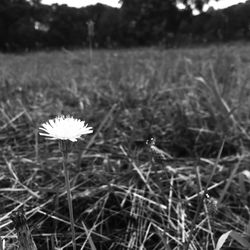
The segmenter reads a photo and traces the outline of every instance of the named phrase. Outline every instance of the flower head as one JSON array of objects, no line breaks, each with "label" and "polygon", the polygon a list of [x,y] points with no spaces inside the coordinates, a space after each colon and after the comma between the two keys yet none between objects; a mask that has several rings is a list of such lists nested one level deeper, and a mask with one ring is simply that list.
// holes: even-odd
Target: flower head
[{"label": "flower head", "polygon": [[80,139],[82,135],[93,133],[93,131],[92,127],[88,127],[88,124],[85,124],[85,122],[75,118],[68,116],[67,117],[63,116],[59,116],[54,119],[51,119],[47,122],[42,124],[40,128],[39,129],[45,132],[39,132],[40,135],[49,137],[48,138],[48,139],[55,140],[69,140],[73,142],[77,141],[77,139]]}]

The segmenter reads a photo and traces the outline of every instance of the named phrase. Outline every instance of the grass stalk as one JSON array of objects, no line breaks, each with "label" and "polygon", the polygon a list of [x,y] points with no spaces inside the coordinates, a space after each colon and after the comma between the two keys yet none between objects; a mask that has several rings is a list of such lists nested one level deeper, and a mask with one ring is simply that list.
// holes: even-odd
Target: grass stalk
[{"label": "grass stalk", "polygon": [[[60,146],[63,157],[63,166],[65,178],[65,182],[67,193],[68,206],[69,210],[70,220],[72,236],[72,240],[73,250],[76,250],[76,240],[74,224],[74,218],[73,211],[72,198],[70,188],[69,174],[67,166],[68,158],[68,149],[67,145],[62,145],[64,142],[62,141],[60,141]],[[65,142],[65,144],[67,144],[67,142]]]},{"label": "grass stalk", "polygon": [[[224,147],[225,140],[223,140],[222,144],[219,151],[216,161],[214,164],[213,168],[206,185],[202,194],[199,200],[195,214],[194,218],[192,222],[190,231],[188,239],[183,249],[186,250],[190,249],[189,248],[189,246],[193,238],[193,234],[197,223],[198,218],[200,214],[201,209],[204,202],[204,200],[206,196],[208,189],[209,186],[215,173],[216,169],[218,165],[219,160],[221,157],[222,151]],[[198,184],[199,186],[199,183]]]}]

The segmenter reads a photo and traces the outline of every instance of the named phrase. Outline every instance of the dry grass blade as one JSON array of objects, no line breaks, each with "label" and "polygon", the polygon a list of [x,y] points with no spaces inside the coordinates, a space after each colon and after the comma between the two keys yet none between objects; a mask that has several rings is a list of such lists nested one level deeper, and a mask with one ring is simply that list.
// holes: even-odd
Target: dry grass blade
[{"label": "dry grass blade", "polygon": [[17,129],[13,122],[23,115],[25,112],[25,111],[20,112],[20,113],[13,118],[10,119],[6,113],[5,113],[4,109],[0,109],[3,115],[7,120],[7,124],[6,122],[0,129],[1,130],[5,128],[9,125],[14,129],[16,130]]},{"label": "dry grass blade", "polygon": [[[225,183],[224,179],[223,181],[221,181],[218,183],[216,183],[207,188],[207,191],[210,191],[217,188],[218,187],[224,184]],[[187,201],[190,201],[194,199],[203,194],[204,191],[203,190],[199,192],[198,193],[186,198]]]},{"label": "dry grass blade", "polygon": [[38,199],[41,197],[35,192],[34,192],[29,188],[25,185],[21,183],[18,177],[15,173],[12,167],[12,166],[11,162],[8,161],[4,155],[3,157],[8,168],[10,172],[18,184],[21,186],[33,196]]},{"label": "dry grass blade", "polygon": [[136,172],[137,172],[141,179],[147,187],[149,191],[153,194],[153,191],[149,185],[143,173],[142,172],[132,159],[130,159],[127,153],[124,148],[120,145],[120,148],[123,153],[132,165]]},{"label": "dry grass blade", "polygon": [[[32,199],[32,197],[30,196],[24,201],[19,203],[19,205],[17,205],[14,209],[7,213],[5,215],[0,218],[0,222],[4,221],[9,218],[11,214],[17,211],[23,207],[26,203]],[[11,223],[11,220],[9,220],[4,224],[0,225],[0,229],[4,230],[2,229],[7,226]]]},{"label": "dry grass blade", "polygon": [[117,104],[114,104],[107,114],[106,115],[101,122],[99,126],[95,131],[95,133],[91,138],[88,143],[84,151],[81,153],[80,158],[81,159],[85,155],[87,151],[91,146],[94,142],[96,138],[102,129],[105,125],[112,114],[115,110],[117,106]]},{"label": "dry grass blade", "polygon": [[198,205],[196,211],[195,216],[192,222],[191,227],[189,234],[188,240],[187,241],[184,247],[185,250],[188,250],[193,237],[194,237],[193,233],[195,229],[198,217],[203,203],[207,193],[208,188],[211,182],[216,170],[218,164],[221,157],[222,152],[224,147],[225,140],[223,140],[222,144],[219,151],[217,158],[211,173],[209,177],[203,192],[201,197],[198,203]]},{"label": "dry grass blade", "polygon": [[4,250],[5,246],[4,247],[4,243],[1,236],[0,238],[0,250]]},{"label": "dry grass blade", "polygon": [[[203,203],[205,211],[205,212],[207,216],[208,228],[210,232],[211,239],[213,248],[215,248],[215,242],[212,228],[211,223],[210,216],[210,212],[209,214],[207,203],[205,198]],[[200,193],[202,190],[201,176],[198,165],[196,168],[197,183],[198,181],[199,187]]]},{"label": "dry grass blade", "polygon": [[82,220],[82,225],[84,229],[87,236],[85,241],[81,248],[81,250],[83,250],[87,241],[88,241],[91,248],[91,250],[95,250],[98,248],[96,248],[91,236],[91,232],[92,230],[89,231],[83,221]]},{"label": "dry grass blade", "polygon": [[242,157],[240,157],[238,161],[234,166],[233,170],[232,170],[230,175],[228,179],[227,180],[226,184],[220,195],[220,197],[218,201],[218,205],[221,204],[225,196],[226,195],[229,188],[237,172],[244,157],[243,155]]}]

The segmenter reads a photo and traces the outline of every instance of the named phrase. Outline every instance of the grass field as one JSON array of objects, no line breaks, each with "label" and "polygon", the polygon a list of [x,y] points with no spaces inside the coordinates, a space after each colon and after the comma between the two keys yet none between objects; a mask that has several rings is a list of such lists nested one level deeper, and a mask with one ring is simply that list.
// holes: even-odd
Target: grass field
[{"label": "grass field", "polygon": [[[239,45],[173,50],[144,49],[111,51],[94,51],[91,62],[87,51],[68,51],[40,52],[25,54],[0,54],[0,170],[0,230],[2,239],[7,249],[13,249],[17,243],[16,234],[9,217],[12,212],[23,206],[38,249],[70,249],[71,234],[61,157],[57,142],[47,140],[38,134],[40,124],[60,114],[70,115],[86,121],[95,131],[76,144],[69,157],[70,178],[76,227],[77,249],[159,250],[215,249],[218,241],[227,249],[250,249],[249,200],[250,173],[249,169],[250,125],[250,46]],[[224,234],[225,243],[220,236]]]}]

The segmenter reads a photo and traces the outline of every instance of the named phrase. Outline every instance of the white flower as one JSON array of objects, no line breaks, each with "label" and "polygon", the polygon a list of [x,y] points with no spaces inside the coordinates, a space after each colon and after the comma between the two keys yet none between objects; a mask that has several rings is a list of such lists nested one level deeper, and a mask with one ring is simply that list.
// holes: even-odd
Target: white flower
[{"label": "white flower", "polygon": [[59,116],[54,119],[51,119],[47,122],[42,124],[40,128],[39,129],[45,132],[39,132],[40,135],[49,137],[48,138],[48,139],[55,140],[69,140],[73,142],[77,141],[77,139],[80,139],[82,135],[93,133],[93,131],[92,127],[88,127],[88,124],[85,124],[85,122],[75,118],[68,116],[67,117],[63,116]]}]

